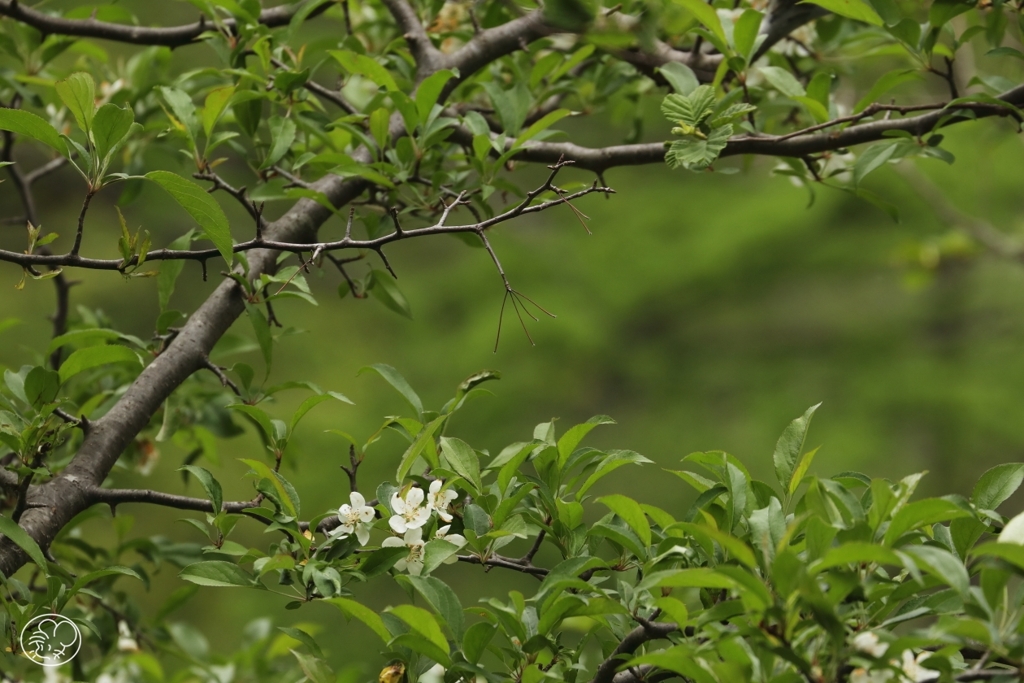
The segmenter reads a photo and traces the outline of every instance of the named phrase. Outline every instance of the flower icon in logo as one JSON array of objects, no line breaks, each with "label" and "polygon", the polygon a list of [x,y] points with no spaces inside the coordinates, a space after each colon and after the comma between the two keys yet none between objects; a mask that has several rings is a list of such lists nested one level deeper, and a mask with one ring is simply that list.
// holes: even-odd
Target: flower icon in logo
[{"label": "flower icon in logo", "polygon": [[45,667],[60,666],[72,660],[79,652],[82,641],[81,632],[75,623],[68,618],[57,614],[41,614],[27,622],[21,633],[21,645],[23,653],[32,661]]}]

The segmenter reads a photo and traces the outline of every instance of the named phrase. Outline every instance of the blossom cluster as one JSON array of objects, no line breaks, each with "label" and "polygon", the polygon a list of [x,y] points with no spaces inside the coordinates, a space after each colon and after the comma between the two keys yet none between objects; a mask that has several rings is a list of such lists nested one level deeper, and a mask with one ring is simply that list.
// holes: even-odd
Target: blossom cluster
[{"label": "blossom cluster", "polygon": [[[891,666],[899,669],[906,680],[916,683],[923,683],[939,678],[940,672],[923,667],[922,662],[932,654],[928,652],[922,652],[915,656],[911,650],[904,650],[899,660],[894,659],[889,662]],[[853,639],[852,644],[855,650],[875,658],[882,658],[888,650],[888,643],[882,642],[874,632],[866,631],[857,634]],[[869,672],[861,667],[852,671],[849,677],[850,683],[887,683],[894,680],[894,673],[892,669],[882,669]]]},{"label": "blossom cluster", "polygon": [[[423,571],[426,542],[423,538],[423,529],[435,514],[446,525],[437,527],[434,538],[448,542],[460,548],[465,545],[466,539],[459,534],[449,533],[453,519],[448,509],[458,496],[454,490],[444,488],[444,482],[440,479],[432,481],[426,494],[420,487],[412,487],[403,492],[395,492],[389,502],[393,513],[388,519],[388,525],[395,535],[386,538],[382,543],[382,547],[407,547],[409,553],[395,564],[396,569],[418,575]],[[339,526],[331,533],[331,538],[346,538],[354,534],[360,545],[367,545],[377,511],[368,505],[363,495],[353,491],[350,495],[350,502],[341,506],[338,511]],[[454,555],[446,558],[445,563],[452,563],[457,560]]]}]

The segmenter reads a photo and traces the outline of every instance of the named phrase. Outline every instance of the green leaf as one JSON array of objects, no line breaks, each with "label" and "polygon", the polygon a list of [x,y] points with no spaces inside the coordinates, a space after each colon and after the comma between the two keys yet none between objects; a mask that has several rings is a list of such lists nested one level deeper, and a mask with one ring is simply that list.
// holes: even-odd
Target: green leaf
[{"label": "green leaf", "polygon": [[591,418],[584,423],[576,425],[569,429],[558,441],[558,463],[559,467],[564,466],[581,441],[597,426],[616,423],[613,419],[604,415],[600,415]]},{"label": "green leaf", "polygon": [[436,433],[448,418],[447,414],[442,414],[424,426],[402,457],[396,476],[396,481],[401,482],[407,476],[416,460],[421,454],[425,454],[425,459],[433,466],[437,466],[435,449],[433,444]]},{"label": "green leaf", "polygon": [[29,536],[29,534],[10,518],[0,515],[0,532],[16,545],[19,546],[44,573],[48,574],[46,559],[41,549],[34,539]]},{"label": "green leaf", "polygon": [[809,451],[805,451],[800,457],[789,484],[787,492],[791,496],[793,495],[803,479],[812,463],[815,456],[819,449],[817,447]]},{"label": "green leaf", "polygon": [[233,257],[233,244],[227,218],[217,201],[199,185],[184,177],[167,171],[152,171],[144,175],[147,179],[156,183],[169,193],[197,222],[205,235],[215,246],[230,267]]},{"label": "green leaf", "polygon": [[497,84],[491,80],[482,84],[491,100],[506,134],[511,135],[518,135],[525,120],[531,104],[532,97],[525,83],[520,81],[506,91]]},{"label": "green leaf", "polygon": [[269,376],[272,365],[273,353],[273,339],[268,319],[256,305],[247,302],[245,305],[246,312],[252,326],[259,347],[265,363],[265,376]]},{"label": "green leaf", "polygon": [[692,14],[708,29],[716,36],[723,45],[727,44],[727,38],[720,19],[715,9],[703,0],[676,0],[677,3],[682,6]]},{"label": "green leaf", "polygon": [[367,77],[376,84],[390,91],[398,91],[399,89],[391,74],[381,65],[369,56],[358,54],[348,50],[330,50],[329,52],[341,65],[344,69],[350,73]]},{"label": "green leaf", "polygon": [[206,97],[202,114],[202,123],[205,134],[209,138],[213,130],[235,92],[235,88],[230,86],[213,89]]},{"label": "green leaf", "polygon": [[364,555],[365,559],[359,567],[359,571],[369,578],[383,574],[389,570],[396,564],[398,560],[408,555],[408,549],[404,545],[399,547],[385,547]]},{"label": "green leaf", "polygon": [[[159,306],[161,311],[166,310],[170,298],[173,293],[176,281],[184,267],[185,261],[177,259],[169,259],[161,262],[157,282]],[[195,231],[190,230],[169,244],[167,248],[173,250],[184,250],[189,248]]]},{"label": "green leaf", "polygon": [[806,96],[806,92],[803,86],[790,71],[780,67],[764,66],[760,66],[758,69],[769,83],[777,90],[785,96],[793,98]]},{"label": "green leaf", "polygon": [[180,571],[179,577],[189,582],[204,586],[221,587],[256,587],[260,585],[254,577],[237,565],[227,561],[204,561],[188,565]]},{"label": "green leaf", "polygon": [[748,60],[754,48],[764,15],[756,10],[748,9],[742,13],[735,23],[733,37],[736,50],[739,55]]},{"label": "green leaf", "polygon": [[426,542],[424,546],[424,566],[422,571],[424,575],[428,575],[443,564],[445,560],[456,554],[459,550],[458,546],[442,539],[434,539]]},{"label": "green leaf", "polygon": [[1024,463],[1005,463],[994,467],[986,471],[979,479],[974,488],[971,498],[971,502],[981,509],[994,510],[1017,490],[1024,481]]},{"label": "green leaf", "polygon": [[706,539],[716,542],[732,557],[749,568],[754,569],[756,565],[755,555],[749,546],[735,537],[723,531],[707,526],[686,522],[679,522],[665,529],[666,535],[676,530],[681,530],[699,539],[703,535]]},{"label": "green leaf", "polygon": [[289,515],[295,518],[299,517],[300,503],[297,494],[293,486],[277,472],[271,469],[267,464],[260,461],[249,459],[238,459],[242,462],[250,466],[259,477],[269,480],[276,491],[285,510]]},{"label": "green leaf", "polygon": [[384,379],[402,395],[414,410],[417,417],[422,416],[423,410],[422,401],[405,379],[395,368],[385,364],[373,364],[360,369],[358,375],[368,371],[374,371]]},{"label": "green leaf", "polygon": [[478,494],[482,494],[484,491],[480,473],[479,457],[470,445],[457,438],[441,437],[440,442],[442,452],[453,470],[474,486]]},{"label": "green leaf", "polygon": [[657,69],[668,82],[673,89],[680,95],[689,95],[700,85],[696,75],[690,67],[680,62],[672,61],[662,66]]},{"label": "green leaf", "polygon": [[296,650],[291,650],[291,652],[298,662],[301,670],[305,674],[306,678],[314,683],[334,683],[337,679],[334,673],[325,661],[315,656],[309,655]]},{"label": "green leaf", "polygon": [[134,113],[130,106],[121,108],[109,103],[99,108],[94,118],[92,132],[98,159],[104,163],[111,151],[127,136],[134,122]]},{"label": "green leaf", "polygon": [[407,318],[412,319],[411,308],[407,300],[393,278],[388,274],[375,269],[371,269],[369,286],[371,293],[389,309]]},{"label": "green leaf", "polygon": [[615,450],[608,453],[607,457],[600,462],[595,470],[585,481],[576,494],[576,500],[580,501],[589,489],[601,479],[620,467],[629,464],[650,464],[652,460],[632,451]]},{"label": "green leaf", "polygon": [[597,502],[603,504],[624,520],[635,533],[645,546],[651,546],[651,531],[649,523],[643,510],[637,502],[623,495],[615,494],[598,498]]},{"label": "green leaf", "polygon": [[712,164],[726,147],[734,128],[730,125],[725,125],[714,129],[704,138],[690,137],[680,140],[674,140],[666,154],[666,161],[671,169],[680,167],[693,171],[704,170]]},{"label": "green leaf", "polygon": [[44,404],[53,402],[57,397],[61,383],[59,374],[45,367],[36,366],[26,375],[24,385],[24,393],[26,398],[31,405],[38,407]]},{"label": "green leaf", "polygon": [[118,575],[129,576],[144,582],[143,577],[134,569],[123,566],[113,565],[108,567],[90,572],[77,578],[69,591],[69,597],[77,593],[83,588],[95,581],[109,576]]},{"label": "green leaf", "polygon": [[47,121],[33,113],[18,109],[0,108],[0,130],[10,131],[18,135],[29,137],[50,147],[66,157],[68,153],[66,145],[60,135]]},{"label": "green leaf", "polygon": [[88,133],[91,129],[94,116],[96,99],[95,92],[95,82],[90,74],[82,72],[72,74],[65,80],[56,82],[54,86],[58,95],[73,115],[80,128]]},{"label": "green leaf", "polygon": [[568,116],[572,115],[572,111],[568,109],[559,109],[550,112],[531,125],[517,137],[515,144],[520,145],[534,137],[550,127],[555,123]]},{"label": "green leaf", "polygon": [[322,650],[311,635],[301,629],[289,627],[278,627],[278,630],[290,637],[306,646],[314,655],[321,658],[324,656]]},{"label": "green leaf", "polygon": [[75,351],[62,363],[59,369],[60,380],[62,384],[66,382],[72,377],[86,370],[104,365],[118,363],[128,363],[142,367],[142,363],[138,355],[132,350],[127,347],[118,345],[104,345],[83,348]]},{"label": "green leaf", "polygon": [[398,605],[387,610],[410,626],[414,632],[420,635],[443,652],[446,656],[450,654],[449,645],[434,615],[426,610],[410,605]]},{"label": "green leaf", "polygon": [[194,150],[200,128],[200,124],[196,109],[191,97],[188,93],[176,88],[160,87],[159,90],[164,100],[170,108],[174,119],[175,127],[185,132]]},{"label": "green leaf", "polygon": [[941,27],[957,16],[972,9],[976,3],[974,2],[966,2],[962,0],[934,0],[929,11],[929,23],[934,27]]},{"label": "green leaf", "polygon": [[914,558],[919,566],[945,584],[955,589],[962,597],[967,598],[970,586],[970,580],[967,570],[962,562],[947,550],[932,546],[920,545],[906,548],[905,552]]},{"label": "green leaf", "polygon": [[658,582],[659,587],[679,588],[683,587],[728,589],[736,587],[735,579],[705,567],[688,569],[680,569]]},{"label": "green leaf", "polygon": [[988,556],[997,557],[1009,562],[1024,571],[1024,545],[1013,543],[989,542],[975,548],[970,552],[974,556]]},{"label": "green leaf", "polygon": [[186,465],[178,469],[181,471],[187,471],[197,478],[205,490],[212,504],[214,514],[219,513],[222,507],[223,499],[222,487],[217,479],[206,469],[198,466],[190,465]]},{"label": "green leaf", "polygon": [[671,122],[685,124],[690,127],[696,127],[703,123],[713,112],[715,104],[714,90],[709,86],[703,84],[687,95],[675,94],[670,94],[665,97],[661,106],[662,113]]},{"label": "green leaf", "polygon": [[379,149],[384,150],[388,147],[389,139],[390,112],[386,108],[382,107],[372,112],[369,118],[369,127],[372,135]]},{"label": "green leaf", "polygon": [[882,26],[883,22],[881,18],[871,5],[865,0],[802,0],[806,2],[817,5],[829,11],[842,16],[877,26]]},{"label": "green leaf", "polygon": [[853,173],[854,184],[859,185],[866,176],[890,160],[900,145],[900,141],[878,143],[869,147],[859,155],[855,163]]},{"label": "green leaf", "polygon": [[921,75],[914,70],[900,70],[887,73],[882,76],[873,84],[868,92],[858,101],[853,110],[855,112],[859,112],[871,104],[877,102],[881,96],[903,83],[915,80],[921,80]]},{"label": "green leaf", "polygon": [[792,481],[797,461],[803,450],[806,437],[813,414],[821,404],[820,403],[808,409],[803,416],[792,421],[784,431],[777,442],[773,457],[776,475],[783,490],[788,491]]},{"label": "green leaf", "polygon": [[893,546],[905,532],[922,527],[962,517],[970,516],[970,513],[951,502],[940,498],[930,498],[904,505],[893,517],[887,530],[883,541],[886,546]]},{"label": "green leaf", "polygon": [[391,634],[384,625],[384,621],[377,612],[363,604],[347,598],[329,598],[323,601],[334,605],[350,618],[355,618],[369,627],[382,640],[386,643],[391,640]]},{"label": "green leaf", "polygon": [[435,105],[449,80],[458,76],[457,70],[442,69],[432,74],[419,85],[415,94],[415,102],[420,124],[425,125]]},{"label": "green leaf", "polygon": [[564,30],[575,33],[581,32],[594,19],[595,15],[593,4],[590,0],[550,0],[543,5],[543,15],[546,23]]},{"label": "green leaf", "polygon": [[266,157],[261,165],[259,170],[264,170],[273,166],[285,156],[293,144],[297,130],[295,122],[291,119],[273,115],[269,120],[269,125],[271,136],[271,146]]},{"label": "green leaf", "polygon": [[462,637],[464,620],[462,606],[455,592],[444,582],[434,577],[409,575],[405,577],[442,618],[448,626],[457,641]]},{"label": "green leaf", "polygon": [[474,624],[467,629],[462,641],[462,653],[471,664],[477,664],[494,635],[497,630],[495,626],[487,622],[479,622]]},{"label": "green leaf", "polygon": [[304,400],[296,410],[289,423],[289,433],[293,432],[300,420],[313,408],[322,403],[329,400],[334,400],[352,405],[354,403],[343,395],[337,392],[327,392],[327,393],[311,396]]},{"label": "green leaf", "polygon": [[901,558],[893,550],[876,544],[864,542],[850,542],[830,549],[820,561],[812,564],[809,570],[810,573],[817,573],[829,568],[851,564],[873,563],[899,566],[903,564]]}]

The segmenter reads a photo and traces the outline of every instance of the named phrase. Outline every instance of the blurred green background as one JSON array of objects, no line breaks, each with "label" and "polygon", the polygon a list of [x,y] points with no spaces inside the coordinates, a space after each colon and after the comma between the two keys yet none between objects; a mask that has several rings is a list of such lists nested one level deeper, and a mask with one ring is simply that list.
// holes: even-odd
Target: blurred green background
[{"label": "blurred green background", "polygon": [[[399,396],[374,374],[356,375],[365,364],[384,362],[402,371],[430,408],[440,408],[464,377],[485,368],[502,371],[502,381],[485,385],[495,396],[474,401],[457,416],[448,432],[494,454],[510,442],[530,439],[534,425],[557,416],[562,430],[595,414],[610,414],[619,424],[598,429],[589,444],[637,450],[657,464],[618,470],[601,487],[636,495],[679,516],[693,498],[684,483],[661,468],[677,469],[681,458],[695,450],[725,449],[745,461],[757,477],[769,478],[774,442],[787,423],[820,401],[808,445],[824,444],[812,470],[828,475],[851,469],[892,478],[927,469],[925,493],[968,493],[981,471],[997,463],[1024,459],[1024,265],[969,248],[893,167],[873,173],[867,186],[900,208],[901,222],[843,192],[822,187],[810,208],[807,191],[771,174],[772,161],[758,161],[735,175],[674,173],[661,166],[615,169],[605,176],[618,195],[585,197],[576,206],[592,217],[588,236],[566,206],[502,225],[492,238],[514,286],[559,317],[527,322],[536,345],[531,347],[509,307],[497,353],[494,346],[503,288],[487,254],[448,237],[395,244],[388,253],[415,318],[406,321],[374,300],[338,299],[336,272],[311,277],[319,307],[292,300],[276,307],[280,320],[305,332],[280,339],[270,382],[305,379],[348,395],[356,405],[323,404],[307,417],[290,448],[285,471],[301,493],[305,517],[347,501],[344,443],[324,430],[340,429],[365,439],[388,416],[406,409]],[[1024,147],[1008,123],[989,121],[958,126],[947,136],[956,165],[921,160],[916,166],[950,204],[1013,235],[1024,231]],[[330,607],[317,605],[286,613],[283,598],[243,591],[206,589],[177,615],[199,627],[216,649],[237,645],[244,622],[267,613],[280,625],[315,621],[323,626],[319,639],[338,664],[357,661],[368,671],[380,668],[371,634]],[[0,364],[17,367],[34,359],[49,337],[52,287],[36,281],[17,292],[18,268],[0,267],[0,317],[22,321],[0,337]],[[112,273],[74,273],[73,304],[103,310],[120,330],[149,338],[157,312],[155,281],[126,281]],[[69,235],[83,194],[74,172],[66,168],[37,187],[45,230]],[[131,227],[145,226],[160,247],[190,227],[188,218],[153,188],[124,211]],[[486,593],[531,590],[533,580],[462,565],[443,569],[469,605]],[[229,496],[249,499],[252,487],[236,457],[257,457],[262,447],[250,429],[245,437],[221,444],[221,479]],[[184,454],[166,442],[152,475],[117,474],[118,484],[183,492],[178,467]],[[119,513],[136,515],[134,534],[162,534],[183,540],[200,541],[194,529],[173,521],[186,514],[127,505]],[[113,193],[94,202],[85,251],[96,256],[115,256]],[[361,476],[366,491],[392,476],[404,443],[389,436],[371,449]],[[220,279],[203,282],[197,265],[186,265],[171,307],[192,312]],[[181,583],[166,570],[142,602],[150,608]],[[0,217],[20,214],[10,183],[0,184]],[[252,227],[238,208],[222,201],[241,240]],[[401,599],[397,587],[379,588],[365,599],[379,606]],[[0,241],[5,248],[22,248],[23,230],[8,224]],[[285,418],[303,396],[292,392],[270,409]],[[262,369],[258,352],[218,359],[225,365],[242,359]],[[239,533],[258,543],[262,529],[242,522]],[[148,164],[183,170],[174,158],[155,156]],[[85,531],[102,538],[112,527],[95,521]],[[599,142],[607,133],[597,127],[583,130],[586,138]],[[232,333],[252,336],[244,319]]]}]

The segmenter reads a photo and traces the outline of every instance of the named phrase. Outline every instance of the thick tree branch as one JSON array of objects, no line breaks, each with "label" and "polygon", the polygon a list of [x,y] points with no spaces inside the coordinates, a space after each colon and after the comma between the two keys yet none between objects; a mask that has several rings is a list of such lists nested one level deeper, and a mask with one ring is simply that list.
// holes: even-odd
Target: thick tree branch
[{"label": "thick tree branch", "polygon": [[679,625],[671,622],[643,622],[627,634],[612,653],[599,667],[591,683],[620,683],[616,676],[617,669],[622,666],[627,656],[632,654],[644,644],[653,640],[665,638],[674,633],[680,632]]},{"label": "thick tree branch", "polygon": [[[93,422],[74,459],[55,479],[29,491],[26,510],[19,523],[44,549],[74,516],[92,504],[94,490],[105,478],[127,445],[147,424],[169,395],[192,374],[201,368],[212,347],[244,310],[244,300],[240,287],[232,280],[226,279],[188,321],[170,344],[140,375],[107,414]],[[312,241],[319,226],[334,214],[316,202],[302,198],[283,216],[266,228],[270,241],[282,240],[292,244]],[[361,178],[344,179],[327,175],[314,185],[336,206],[344,205],[362,193],[369,184]],[[0,543],[0,570],[9,577],[28,559],[23,551],[5,537]],[[275,271],[278,251],[264,248],[249,252],[250,278]],[[355,155],[363,164],[370,160],[363,150]]]},{"label": "thick tree branch", "polygon": [[440,68],[457,68],[460,73],[459,78],[450,80],[444,94],[451,91],[458,84],[488,64],[523,47],[536,39],[555,33],[556,29],[546,23],[540,10],[536,10],[519,18],[479,33],[461,48],[440,62]]},{"label": "thick tree branch", "polygon": [[[204,18],[195,23],[171,27],[144,27],[119,24],[91,19],[66,19],[41,12],[32,8],[23,6],[19,0],[0,0],[0,14],[22,22],[46,34],[53,34],[96,38],[134,44],[176,47],[192,43],[204,32],[215,28],[214,24]],[[280,6],[264,10],[260,13],[259,22],[269,27],[285,26],[302,4]],[[234,19],[225,19],[222,24],[232,32],[237,25]],[[312,13],[314,15],[326,10],[330,5],[326,3]]]},{"label": "thick tree branch", "polygon": [[[205,512],[214,512],[211,500],[166,493],[147,489],[109,489],[97,487],[91,487],[87,492],[91,504],[101,503],[114,507],[121,504],[130,503],[150,504],[177,509]],[[240,513],[249,508],[260,506],[261,499],[257,498],[250,501],[225,501],[220,510],[231,513]]]},{"label": "thick tree branch", "polygon": [[425,76],[436,70],[444,58],[443,54],[433,45],[428,36],[424,26],[414,8],[405,0],[382,0],[402,32],[417,66],[418,75]]},{"label": "thick tree branch", "polygon": [[[839,131],[818,133],[818,126],[813,127],[813,132],[799,132],[782,136],[766,135],[733,137],[720,156],[724,157],[748,154],[770,156],[802,157],[884,139],[886,133],[893,131],[905,131],[917,136],[922,136],[933,130],[942,119],[956,114],[955,110],[973,110],[976,119],[994,116],[1016,117],[1016,113],[1011,109],[984,103],[966,103],[911,117],[882,119],[850,126]],[[667,143],[661,142],[591,148],[568,142],[538,142],[528,144],[515,158],[523,161],[551,163],[561,158],[574,161],[577,167],[597,172],[618,166],[663,163]],[[997,98],[1017,107],[1024,106],[1024,84],[1002,94]],[[451,138],[461,142],[466,132],[460,129]],[[955,122],[974,120],[964,117]]]}]

